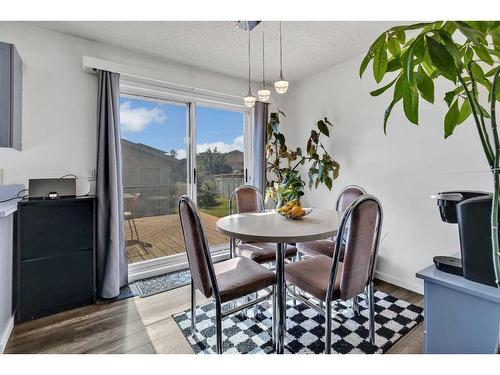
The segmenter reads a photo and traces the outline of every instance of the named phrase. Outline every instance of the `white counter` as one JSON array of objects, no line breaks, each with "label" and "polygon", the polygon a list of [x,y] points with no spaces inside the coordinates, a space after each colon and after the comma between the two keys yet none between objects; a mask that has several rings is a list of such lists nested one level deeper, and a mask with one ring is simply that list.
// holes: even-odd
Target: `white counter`
[{"label": "white counter", "polygon": [[[14,217],[13,213],[17,211],[17,199],[0,204],[0,353],[2,353],[8,340],[13,327],[12,294],[13,247],[13,222]],[[24,185],[0,185],[0,201],[8,199],[16,196],[18,192],[24,189]]]}]

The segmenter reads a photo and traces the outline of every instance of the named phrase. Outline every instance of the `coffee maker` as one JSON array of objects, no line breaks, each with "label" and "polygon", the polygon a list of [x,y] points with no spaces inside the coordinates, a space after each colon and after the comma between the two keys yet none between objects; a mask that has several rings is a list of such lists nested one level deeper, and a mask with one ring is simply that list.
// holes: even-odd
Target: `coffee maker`
[{"label": "coffee maker", "polygon": [[488,285],[495,286],[495,278],[491,242],[491,216],[492,194],[487,192],[477,191],[449,191],[439,193],[431,198],[436,199],[442,221],[447,223],[458,224],[461,258],[438,256],[433,259],[437,269],[442,271],[459,275],[469,280]]}]

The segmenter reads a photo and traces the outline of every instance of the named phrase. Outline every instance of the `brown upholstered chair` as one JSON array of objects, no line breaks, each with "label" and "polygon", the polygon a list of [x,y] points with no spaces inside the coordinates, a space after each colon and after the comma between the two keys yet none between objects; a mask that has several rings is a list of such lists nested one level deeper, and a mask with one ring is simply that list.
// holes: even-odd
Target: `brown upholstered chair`
[{"label": "brown upholstered chair", "polygon": [[[340,262],[340,253],[341,241],[336,242],[333,258],[322,255],[285,265],[285,278],[287,283],[314,297],[322,302],[319,307],[303,296],[287,286],[288,292],[308,305],[324,314],[326,322],[325,345],[325,353],[331,353],[332,305],[336,300],[347,300],[357,296],[368,287],[369,323],[369,341],[373,346],[375,337],[374,314],[374,288],[373,283],[375,263],[379,245],[382,222],[382,208],[379,202],[373,195],[363,195],[355,200],[345,211],[342,217],[338,234],[338,238],[346,238],[344,261]],[[348,229],[347,222],[351,222]]]},{"label": "brown upholstered chair", "polygon": [[[263,210],[265,206],[262,194],[256,187],[249,185],[242,185],[235,189],[232,193],[229,200],[229,214],[251,212],[258,212]],[[231,239],[230,244],[230,252],[231,256],[247,257],[260,264],[274,262],[276,258],[276,243],[252,242],[245,242],[237,243],[236,239]],[[285,255],[286,258],[293,258],[297,253],[296,247],[291,245],[287,245]],[[236,209],[233,208],[234,201],[236,204]]]},{"label": "brown upholstered chair", "polygon": [[[296,246],[299,253],[309,256],[324,255],[329,257],[333,257],[335,243],[335,239],[331,239],[319,240],[297,243]],[[361,187],[354,185],[349,185],[343,189],[337,199],[335,207],[336,211],[343,213],[350,204],[357,198],[362,195],[366,194],[366,191]],[[344,247],[341,245],[340,261],[343,259]]]},{"label": "brown upholstered chair", "polygon": [[[203,224],[193,201],[188,196],[182,196],[179,200],[178,208],[191,275],[191,332],[194,337],[196,330],[196,290],[200,291],[206,298],[211,298],[215,299],[216,319],[216,350],[218,354],[222,354],[222,318],[257,304],[274,295],[275,273],[249,259],[241,257],[233,258],[213,264],[204,232]],[[222,304],[238,299],[249,294],[255,293],[264,289],[269,292],[263,296],[239,306],[222,311]],[[273,302],[273,321],[275,315]],[[271,287],[271,293],[266,289]]]}]

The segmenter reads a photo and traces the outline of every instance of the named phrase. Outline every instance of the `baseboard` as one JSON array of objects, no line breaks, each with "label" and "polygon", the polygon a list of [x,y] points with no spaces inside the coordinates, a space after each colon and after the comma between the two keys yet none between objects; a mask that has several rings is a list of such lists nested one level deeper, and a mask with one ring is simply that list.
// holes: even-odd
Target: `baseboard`
[{"label": "baseboard", "polygon": [[[178,254],[162,258],[149,260],[134,264],[130,264],[128,268],[128,278],[129,282],[156,276],[189,268],[186,253],[182,254]],[[229,251],[227,246],[211,247],[212,257],[212,261],[217,262],[229,258]]]},{"label": "baseboard", "polygon": [[14,316],[12,316],[8,322],[8,323],[6,327],[2,333],[1,331],[0,340],[0,354],[3,354],[6,347],[11,334],[14,326]]},{"label": "baseboard", "polygon": [[417,282],[410,282],[387,274],[382,272],[376,271],[375,274],[375,278],[392,284],[412,291],[423,295],[424,290],[422,285]]}]

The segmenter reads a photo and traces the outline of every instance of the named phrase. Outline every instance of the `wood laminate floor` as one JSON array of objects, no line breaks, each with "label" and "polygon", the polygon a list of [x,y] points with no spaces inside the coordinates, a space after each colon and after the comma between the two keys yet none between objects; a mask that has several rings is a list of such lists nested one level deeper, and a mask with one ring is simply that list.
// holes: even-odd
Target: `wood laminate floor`
[{"label": "wood laminate floor", "polygon": [[[171,316],[173,314],[189,308],[190,287],[187,286],[146,298],[137,297],[111,303],[87,306],[36,320],[16,325],[4,353],[143,353],[188,354],[193,352]],[[421,323],[392,347],[389,353],[422,353],[423,341],[423,327]],[[414,304],[422,306],[422,296],[418,294],[378,280],[376,288]],[[198,303],[203,302],[200,297]]]}]

